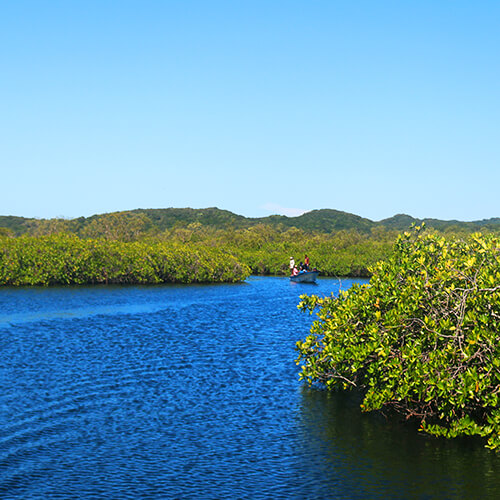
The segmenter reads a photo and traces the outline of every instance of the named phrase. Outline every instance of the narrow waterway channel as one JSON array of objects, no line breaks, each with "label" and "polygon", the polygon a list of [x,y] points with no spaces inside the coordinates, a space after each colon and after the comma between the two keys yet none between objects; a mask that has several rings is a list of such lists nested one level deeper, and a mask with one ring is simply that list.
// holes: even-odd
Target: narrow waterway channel
[{"label": "narrow waterway channel", "polygon": [[294,284],[283,278],[250,278],[246,283],[233,285],[129,287],[0,288],[0,434],[0,498],[274,498],[496,498],[500,489],[499,457],[477,440],[439,440],[421,435],[411,426],[376,415],[361,413],[356,396],[309,389],[299,383],[294,342],[306,336],[314,318],[296,310],[301,293],[329,295],[352,285],[350,280],[321,279],[317,285]]}]

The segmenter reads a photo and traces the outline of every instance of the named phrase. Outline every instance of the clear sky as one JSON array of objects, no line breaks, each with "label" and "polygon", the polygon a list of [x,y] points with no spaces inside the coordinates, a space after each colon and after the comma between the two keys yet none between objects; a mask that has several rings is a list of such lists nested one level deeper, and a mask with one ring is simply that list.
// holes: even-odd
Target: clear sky
[{"label": "clear sky", "polygon": [[500,217],[500,2],[496,0],[343,1],[127,0],[19,0],[0,2],[0,214],[33,217],[71,217],[138,208],[217,207],[254,218],[275,213],[295,215],[307,210],[331,208],[378,220],[403,212],[416,217],[468,220]]}]

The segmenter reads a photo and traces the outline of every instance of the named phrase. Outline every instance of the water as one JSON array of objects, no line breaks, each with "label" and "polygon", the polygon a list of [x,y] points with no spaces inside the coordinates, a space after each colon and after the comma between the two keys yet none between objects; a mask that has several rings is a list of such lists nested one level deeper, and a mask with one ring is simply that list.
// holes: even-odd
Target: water
[{"label": "water", "polygon": [[[294,284],[283,278],[251,278],[244,284],[204,286],[109,287],[0,289],[0,498],[289,498],[306,499],[356,498],[497,498],[500,490],[499,457],[477,440],[445,441],[422,436],[413,427],[375,415],[361,414],[355,396],[307,389],[298,382],[294,343],[306,336],[313,318],[296,310],[301,292],[328,295],[339,288],[339,281],[323,278],[317,286]],[[352,282],[342,281],[343,289]]]}]

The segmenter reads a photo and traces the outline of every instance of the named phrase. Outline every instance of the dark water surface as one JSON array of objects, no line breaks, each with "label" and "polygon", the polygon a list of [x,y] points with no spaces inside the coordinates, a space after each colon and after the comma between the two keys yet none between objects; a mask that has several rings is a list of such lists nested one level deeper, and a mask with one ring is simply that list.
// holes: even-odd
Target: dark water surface
[{"label": "dark water surface", "polygon": [[[476,440],[443,441],[422,436],[411,427],[373,415],[361,414],[355,397],[307,389],[297,382],[294,343],[306,336],[313,318],[296,310],[301,292],[329,295],[340,287],[338,280],[322,279],[317,286],[290,283],[284,278],[250,278],[247,283],[235,285],[185,286],[0,289],[0,498],[282,498],[313,499],[352,498],[500,498],[500,458]],[[342,281],[343,289],[352,282]]]}]

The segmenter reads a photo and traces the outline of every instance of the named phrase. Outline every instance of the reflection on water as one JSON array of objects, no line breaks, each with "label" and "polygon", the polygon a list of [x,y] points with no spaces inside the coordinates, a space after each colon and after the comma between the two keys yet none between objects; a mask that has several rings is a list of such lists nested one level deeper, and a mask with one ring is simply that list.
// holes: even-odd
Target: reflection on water
[{"label": "reflection on water", "polygon": [[131,287],[91,287],[0,289],[0,498],[310,498],[495,498],[500,485],[497,456],[477,441],[441,441],[420,436],[414,428],[373,415],[360,414],[355,396],[306,389],[299,384],[294,342],[306,336],[313,318],[296,310],[300,293],[337,294],[340,283],[332,279],[319,280],[315,287],[301,286],[280,278],[252,278],[242,285]]},{"label": "reflection on water", "polygon": [[333,393],[319,390],[303,388],[301,392],[301,438],[308,455],[315,458],[310,461],[308,474],[318,475],[333,485],[342,484],[338,489],[339,497],[348,492],[350,498],[497,498],[499,490],[500,464],[499,457],[483,448],[484,442],[474,439],[443,440],[419,434],[415,426],[373,413],[361,413],[359,409],[360,397],[354,393]]}]

